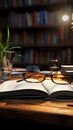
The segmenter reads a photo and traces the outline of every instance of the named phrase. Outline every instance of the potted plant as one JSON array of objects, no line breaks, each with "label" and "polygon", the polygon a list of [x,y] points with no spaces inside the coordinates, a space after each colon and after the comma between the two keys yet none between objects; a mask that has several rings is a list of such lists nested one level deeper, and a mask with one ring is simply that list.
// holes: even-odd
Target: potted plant
[{"label": "potted plant", "polygon": [[15,53],[14,49],[18,48],[22,48],[20,46],[16,45],[14,45],[14,44],[10,42],[10,34],[9,27],[7,27],[7,38],[5,42],[2,41],[2,33],[0,33],[0,78],[2,78],[3,72],[6,71],[9,73],[12,69],[14,55],[15,55],[22,56],[20,55]]}]

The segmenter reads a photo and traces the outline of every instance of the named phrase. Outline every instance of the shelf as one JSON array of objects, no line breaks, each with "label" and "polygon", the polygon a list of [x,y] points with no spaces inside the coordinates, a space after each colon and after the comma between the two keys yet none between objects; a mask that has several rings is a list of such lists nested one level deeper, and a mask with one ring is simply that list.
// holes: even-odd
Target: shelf
[{"label": "shelf", "polygon": [[[46,9],[50,11],[54,11],[60,9],[61,8],[65,8],[65,3],[65,2],[49,3],[48,2],[46,3],[41,3],[34,5],[25,5],[22,3],[21,7],[20,4],[15,6],[11,5],[9,7],[9,5],[6,7],[1,7],[1,4],[0,7],[0,14],[3,13],[1,14],[5,13],[3,12],[8,13],[12,11],[19,12],[23,12],[28,11],[29,12],[30,11],[31,12],[35,10],[39,11],[41,8],[42,10]],[[66,2],[66,3],[68,6],[72,6],[73,5],[73,1],[71,0],[69,1]]]},{"label": "shelf", "polygon": [[[7,5],[3,5],[6,7],[2,7],[0,3],[0,20],[2,24],[0,27],[0,28],[3,32],[4,36],[5,39],[6,35],[6,30],[9,25],[11,38],[10,40],[16,44],[23,46],[21,50],[18,50],[18,54],[19,53],[23,55],[23,58],[19,58],[19,60],[16,56],[16,60],[14,65],[19,67],[24,66],[22,67],[29,65],[34,65],[32,64],[38,65],[42,67],[42,69],[48,69],[48,61],[51,59],[57,59],[61,60],[62,64],[72,64],[73,62],[73,51],[72,53],[73,47],[73,32],[70,28],[70,24],[71,20],[68,24],[63,24],[61,20],[60,22],[59,15],[58,16],[59,12],[60,11],[65,8],[65,2],[61,2],[51,3],[45,2],[47,3],[39,3],[35,5],[24,5],[22,0],[21,1],[18,1],[18,4],[16,4],[17,0],[12,0],[13,4],[9,3],[11,4],[8,6],[9,2]],[[72,11],[73,5],[73,0],[68,0],[66,4],[68,5],[68,6]],[[20,5],[19,2],[21,3]],[[12,5],[15,4],[14,6]],[[6,0],[5,1],[6,3]],[[36,0],[35,1],[36,3]]]},{"label": "shelf", "polygon": [[[71,44],[68,45],[68,44],[64,45],[24,45],[21,47],[26,48],[33,48],[37,49],[35,48],[39,49],[44,49],[45,48],[52,49],[52,48],[56,49],[59,48],[57,49],[63,48],[67,48],[65,49],[69,48],[73,48],[73,45]],[[41,48],[41,47],[42,47],[43,48]]]}]

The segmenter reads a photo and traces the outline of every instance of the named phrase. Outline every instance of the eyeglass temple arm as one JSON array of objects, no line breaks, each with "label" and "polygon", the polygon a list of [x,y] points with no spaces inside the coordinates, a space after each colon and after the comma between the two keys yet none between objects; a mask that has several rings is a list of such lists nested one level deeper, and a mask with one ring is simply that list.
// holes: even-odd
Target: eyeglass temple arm
[{"label": "eyeglass temple arm", "polygon": [[17,80],[17,82],[21,82],[21,81],[25,80],[31,76],[24,77],[24,75],[22,73],[23,79]]}]

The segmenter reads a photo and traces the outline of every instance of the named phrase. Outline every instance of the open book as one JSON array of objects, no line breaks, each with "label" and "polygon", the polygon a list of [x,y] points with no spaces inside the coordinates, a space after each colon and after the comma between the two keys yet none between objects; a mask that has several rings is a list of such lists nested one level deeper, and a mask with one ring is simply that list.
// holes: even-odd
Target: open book
[{"label": "open book", "polygon": [[17,80],[11,80],[3,82],[0,86],[0,98],[36,98],[51,99],[61,99],[65,98],[63,99],[73,98],[73,85],[59,85],[55,84],[50,80],[44,80],[43,82],[39,83],[29,83],[25,81],[17,82]]}]

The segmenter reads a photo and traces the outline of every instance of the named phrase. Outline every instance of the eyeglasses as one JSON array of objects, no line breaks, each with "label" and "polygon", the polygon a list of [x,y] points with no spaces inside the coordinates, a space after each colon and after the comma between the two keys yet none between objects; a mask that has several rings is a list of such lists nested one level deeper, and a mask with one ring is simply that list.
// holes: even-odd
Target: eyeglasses
[{"label": "eyeglasses", "polygon": [[27,81],[25,82],[34,83],[38,83],[42,82],[46,79],[49,79],[47,80],[51,79],[53,83],[63,85],[67,84],[71,84],[73,80],[73,77],[69,75],[57,74],[52,75],[50,74],[43,74],[35,72],[27,72],[22,74],[23,78],[23,79],[16,81],[19,82],[23,80]]}]

